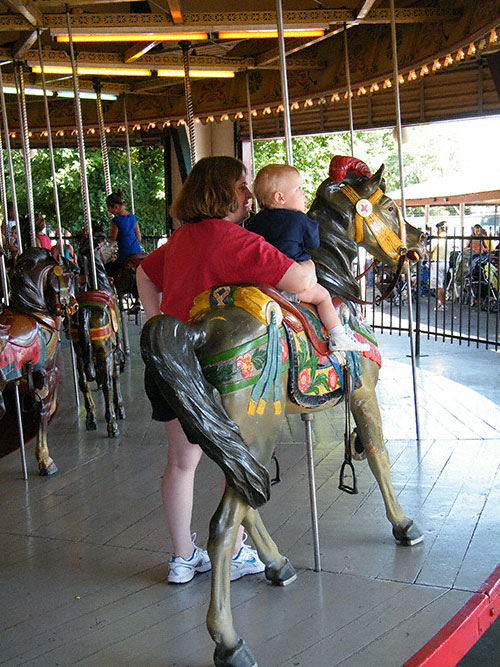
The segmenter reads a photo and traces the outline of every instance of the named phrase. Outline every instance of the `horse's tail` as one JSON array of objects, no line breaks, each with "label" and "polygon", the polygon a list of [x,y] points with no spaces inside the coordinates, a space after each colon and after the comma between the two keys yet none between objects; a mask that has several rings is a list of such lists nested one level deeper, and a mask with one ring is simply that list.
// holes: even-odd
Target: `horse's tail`
[{"label": "horse's tail", "polygon": [[91,333],[91,327],[90,322],[91,312],[90,308],[81,305],[77,314],[78,320],[78,336],[83,357],[84,369],[88,381],[93,381],[96,377],[96,371],[93,356],[93,351]]},{"label": "horse's tail", "polygon": [[270,497],[270,484],[268,471],[252,455],[242,436],[238,426],[228,415],[223,406],[219,392],[205,378],[195,352],[204,342],[207,334],[201,326],[190,326],[171,316],[163,315],[152,318],[144,326],[141,338],[141,349],[143,360],[153,374],[162,394],[176,414],[187,436],[191,441],[199,443],[204,452],[223,470],[228,484],[254,508],[264,504]]}]

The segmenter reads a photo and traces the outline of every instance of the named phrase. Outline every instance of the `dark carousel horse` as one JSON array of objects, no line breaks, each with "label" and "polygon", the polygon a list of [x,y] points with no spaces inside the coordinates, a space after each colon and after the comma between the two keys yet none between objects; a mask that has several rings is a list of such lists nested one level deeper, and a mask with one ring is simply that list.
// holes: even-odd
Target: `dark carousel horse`
[{"label": "dark carousel horse", "polygon": [[125,359],[121,345],[121,319],[117,294],[109,280],[104,265],[116,255],[116,242],[110,242],[104,234],[98,232],[95,236],[95,248],[94,252],[97,282],[97,289],[91,289],[91,261],[89,240],[85,239],[81,244],[78,255],[78,259],[82,272],[79,291],[76,296],[79,306],[78,312],[71,320],[71,335],[76,355],[79,386],[83,394],[86,413],[86,430],[95,430],[97,427],[95,403],[91,393],[89,382],[95,380],[103,393],[105,404],[105,415],[108,437],[112,438],[119,435],[117,420],[126,418],[120,387],[119,376],[124,367]]},{"label": "dark carousel horse", "polygon": [[294,569],[271,539],[256,509],[270,498],[270,484],[268,470],[284,412],[303,413],[331,407],[344,397],[344,385],[354,385],[350,405],[357,427],[356,450],[362,450],[379,485],[397,544],[410,546],[424,539],[416,525],[406,516],[397,499],[390,476],[390,463],[384,440],[375,389],[381,358],[372,332],[354,303],[361,293],[350,268],[360,242],[378,260],[403,269],[407,260],[417,260],[424,252],[421,232],[403,223],[396,204],[384,194],[383,165],[373,177],[364,164],[349,157],[342,162],[342,174],[326,179],[320,186],[309,215],[319,221],[321,246],[313,255],[320,281],[330,290],[341,316],[354,330],[358,339],[370,342],[370,352],[349,354],[354,383],[342,373],[343,359],[329,354],[320,322],[306,303],[295,309],[274,290],[234,285],[215,287],[196,298],[190,326],[166,314],[151,318],[144,327],[141,343],[144,361],[154,372],[161,391],[172,406],[190,439],[222,468],[227,482],[223,498],[211,521],[208,549],[212,564],[212,591],[207,620],[208,629],[216,644],[214,659],[217,666],[256,666],[256,660],[233,626],[230,601],[230,564],[240,522],[252,538],[266,567],[265,576],[272,584],[287,585],[296,577]]},{"label": "dark carousel horse", "polygon": [[[48,249],[30,248],[20,255],[9,275],[10,289],[10,303],[8,308],[4,307],[0,313],[0,420],[6,412],[3,395],[4,389],[12,383],[19,382],[21,393],[35,398],[35,409],[38,422],[38,436],[35,452],[41,476],[57,473],[57,466],[49,455],[47,440],[48,423],[56,408],[57,390],[59,375],[57,365],[57,352],[59,348],[59,328],[61,319],[75,313],[78,307],[74,295],[76,277],[79,271],[77,265],[66,259],[56,262]],[[6,416],[11,420],[15,419],[10,409]]]}]

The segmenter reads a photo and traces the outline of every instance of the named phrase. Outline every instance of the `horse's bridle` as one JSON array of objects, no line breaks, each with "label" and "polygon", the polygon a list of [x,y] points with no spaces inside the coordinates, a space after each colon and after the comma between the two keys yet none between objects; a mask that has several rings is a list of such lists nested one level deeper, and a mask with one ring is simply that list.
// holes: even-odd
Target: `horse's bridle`
[{"label": "horse's bridle", "polygon": [[[381,188],[377,188],[375,192],[368,198],[363,198],[348,184],[340,185],[340,191],[355,205],[355,240],[357,244],[361,243],[364,235],[363,230],[364,222],[370,230],[375,240],[386,255],[398,263],[394,277],[385,293],[375,299],[375,303],[379,303],[387,298],[393,290],[399,278],[408,253],[406,241],[406,227],[398,206],[396,208],[399,224],[399,236],[391,229],[375,211],[375,205],[384,194]],[[378,264],[379,260],[375,259],[368,269],[356,278],[363,277]],[[351,296],[349,298],[360,304],[369,303]]]},{"label": "horse's bridle", "polygon": [[75,297],[69,293],[68,287],[63,279],[64,271],[63,267],[59,264],[52,268],[53,273],[57,278],[57,284],[58,288],[57,292],[58,296],[57,302],[55,308],[55,315],[62,317],[69,317],[75,314],[78,309],[78,303]]}]

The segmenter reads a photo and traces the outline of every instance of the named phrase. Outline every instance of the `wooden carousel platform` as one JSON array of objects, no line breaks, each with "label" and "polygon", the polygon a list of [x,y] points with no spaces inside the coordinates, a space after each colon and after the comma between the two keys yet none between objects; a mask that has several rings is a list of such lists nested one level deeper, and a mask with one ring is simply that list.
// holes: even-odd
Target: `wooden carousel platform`
[{"label": "wooden carousel platform", "polygon": [[[384,358],[379,393],[395,488],[403,507],[425,533],[425,542],[409,549],[396,546],[374,481],[365,462],[356,463],[360,493],[353,497],[337,490],[339,468],[343,457],[343,409],[317,414],[314,421],[315,453],[323,572],[313,572],[314,566],[303,425],[298,415],[289,418],[282,432],[278,452],[282,479],[262,513],[270,532],[298,571],[298,580],[284,590],[267,585],[263,574],[244,578],[232,584],[234,623],[258,658],[260,667],[400,667],[437,633],[469,600],[500,562],[500,392],[498,382],[499,357],[493,352],[425,340],[418,372],[421,440],[416,443],[408,338],[384,335],[379,338]],[[8,666],[133,665],[137,667],[207,667],[212,664],[213,644],[205,628],[210,576],[204,573],[185,586],[166,585],[167,565],[171,548],[162,512],[159,486],[168,448],[160,425],[151,422],[148,404],[142,389],[142,363],[138,350],[138,327],[130,323],[132,354],[121,382],[128,416],[117,439],[107,439],[100,394],[95,393],[102,415],[96,432],[85,432],[83,406],[77,415],[67,343],[63,344],[62,381],[59,412],[50,429],[50,450],[60,472],[52,478],[39,478],[31,444],[27,449],[29,480],[23,481],[18,450],[0,460],[0,610],[0,664]],[[221,476],[216,466],[205,457],[198,472],[193,525],[200,544],[206,542],[209,518],[218,501]],[[478,662],[482,667],[500,664],[498,644]]]}]

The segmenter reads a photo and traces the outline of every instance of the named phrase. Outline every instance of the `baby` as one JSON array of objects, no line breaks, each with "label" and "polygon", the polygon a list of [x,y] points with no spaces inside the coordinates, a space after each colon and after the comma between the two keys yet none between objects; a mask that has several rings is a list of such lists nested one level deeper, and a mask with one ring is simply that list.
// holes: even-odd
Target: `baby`
[{"label": "baby", "polygon": [[[302,177],[299,171],[292,166],[277,164],[269,164],[259,171],[254,182],[254,193],[262,210],[254,216],[247,228],[260,235],[286,255],[298,262],[310,260],[311,256],[307,249],[315,249],[320,245],[318,223],[309,217],[303,212],[306,207],[306,198],[303,188]],[[343,327],[326,288],[317,283],[313,287],[297,295],[298,299],[316,305],[320,319],[328,331],[330,351],[369,351],[369,345],[361,343],[355,339],[350,327]]]}]

